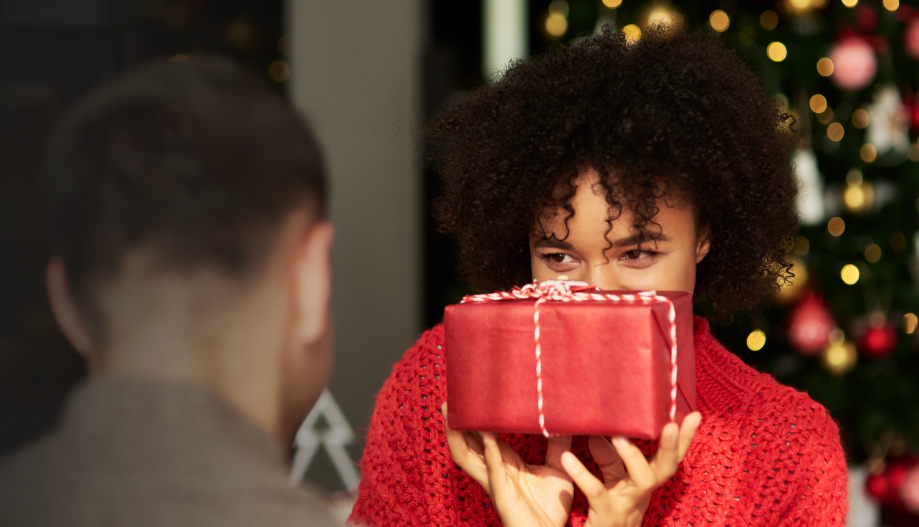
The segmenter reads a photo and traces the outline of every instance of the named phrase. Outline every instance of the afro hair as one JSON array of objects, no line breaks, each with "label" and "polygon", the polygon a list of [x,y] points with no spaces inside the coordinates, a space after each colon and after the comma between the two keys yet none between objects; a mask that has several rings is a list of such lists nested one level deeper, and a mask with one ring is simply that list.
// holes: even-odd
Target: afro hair
[{"label": "afro hair", "polygon": [[444,184],[433,210],[441,232],[454,237],[459,244],[459,271],[478,290],[504,289],[531,281],[529,241],[538,219],[555,210],[573,212],[569,202],[576,190],[573,181],[587,168],[598,170],[612,212],[627,207],[634,212],[634,230],[653,239],[658,199],[669,195],[692,207],[698,227],[711,228],[711,251],[697,267],[696,298],[708,298],[720,319],[732,310],[753,308],[791,275],[786,253],[796,237],[798,222],[793,203],[797,188],[789,158],[798,136],[794,120],[764,89],[760,80],[733,51],[701,32],[668,32],[666,28],[656,27],[632,43],[608,24],[597,34],[571,47],[558,47],[532,59],[513,63],[495,83],[483,86],[442,110],[428,128],[435,164]]}]

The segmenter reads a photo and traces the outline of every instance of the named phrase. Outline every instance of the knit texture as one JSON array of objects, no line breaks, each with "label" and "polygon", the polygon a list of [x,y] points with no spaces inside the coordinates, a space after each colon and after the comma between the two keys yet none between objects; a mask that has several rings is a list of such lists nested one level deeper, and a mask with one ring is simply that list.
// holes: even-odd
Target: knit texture
[{"label": "knit texture", "polygon": [[[784,526],[799,525],[841,526],[845,525],[847,470],[837,426],[824,408],[805,395],[748,366],[713,339],[706,320],[695,318],[695,340],[698,406],[703,418],[689,451],[674,476],[654,492],[642,525],[705,526]],[[376,401],[362,462],[362,479],[350,522],[384,527],[410,525],[501,525],[500,520],[485,490],[453,462],[446,443],[440,407],[447,395],[444,334],[442,325],[429,329],[395,366]],[[539,435],[500,434],[529,464],[543,464],[547,440]],[[588,503],[576,487],[568,526],[582,526],[587,519]],[[574,437],[572,450],[596,476],[599,472],[588,451],[586,437]],[[656,442],[635,441],[647,455],[656,450]]]}]

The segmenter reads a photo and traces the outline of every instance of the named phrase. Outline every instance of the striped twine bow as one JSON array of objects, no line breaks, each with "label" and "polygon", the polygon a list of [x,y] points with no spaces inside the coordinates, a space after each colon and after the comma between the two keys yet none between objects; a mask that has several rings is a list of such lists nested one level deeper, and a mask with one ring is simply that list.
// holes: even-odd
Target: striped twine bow
[{"label": "striped twine bow", "polygon": [[534,331],[539,421],[539,425],[543,435],[548,438],[552,436],[545,426],[544,403],[542,381],[539,311],[540,305],[548,301],[569,302],[595,301],[600,302],[620,302],[648,304],[654,302],[668,303],[669,311],[671,354],[671,402],[669,414],[670,422],[675,421],[677,384],[677,350],[675,308],[672,301],[652,290],[625,294],[617,294],[602,292],[598,287],[588,287],[584,282],[556,281],[552,280],[539,283],[535,281],[522,287],[516,287],[510,291],[465,296],[460,303],[512,300],[527,300],[536,299],[534,306]]}]

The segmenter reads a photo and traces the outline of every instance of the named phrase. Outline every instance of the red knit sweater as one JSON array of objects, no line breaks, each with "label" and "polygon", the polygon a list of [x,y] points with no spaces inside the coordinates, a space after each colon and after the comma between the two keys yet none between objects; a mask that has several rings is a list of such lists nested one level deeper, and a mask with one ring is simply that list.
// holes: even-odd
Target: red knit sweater
[{"label": "red knit sweater", "polygon": [[[704,417],[686,456],[674,477],[655,491],[642,525],[721,526],[845,525],[847,471],[837,426],[823,407],[804,394],[782,385],[769,376],[755,371],[725,349],[711,336],[706,320],[696,318],[695,331],[698,407]],[[396,366],[378,396],[364,452],[359,497],[349,521],[379,526],[428,525],[500,525],[499,518],[484,489],[453,463],[446,443],[440,407],[446,396],[444,327],[438,326],[426,332]],[[528,464],[544,464],[546,440],[540,435],[501,434]],[[587,516],[587,501],[576,487],[569,526],[582,526]],[[595,474],[599,473],[587,449],[586,438],[576,436],[571,449]],[[657,447],[653,442],[637,442],[647,455]]]}]

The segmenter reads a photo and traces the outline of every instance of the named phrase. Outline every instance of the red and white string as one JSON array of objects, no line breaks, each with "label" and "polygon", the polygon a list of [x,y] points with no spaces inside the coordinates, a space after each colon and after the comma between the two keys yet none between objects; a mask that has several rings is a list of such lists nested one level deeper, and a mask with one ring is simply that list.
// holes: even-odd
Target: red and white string
[{"label": "red and white string", "polygon": [[654,302],[667,303],[669,310],[671,357],[671,400],[669,416],[671,422],[675,420],[677,384],[677,348],[675,307],[671,299],[651,291],[623,294],[617,294],[602,292],[597,287],[576,287],[572,290],[571,283],[564,281],[547,281],[537,285],[535,281],[522,287],[507,291],[475,295],[466,295],[461,303],[512,300],[527,300],[536,299],[534,306],[534,334],[536,365],[539,425],[544,436],[548,438],[553,435],[548,431],[545,423],[541,355],[539,312],[540,305],[548,301],[569,302],[593,301],[598,302],[623,302],[648,304]]}]

